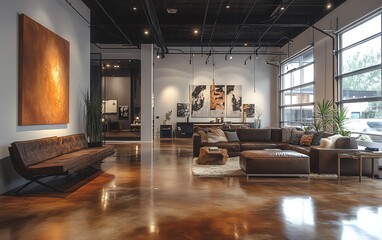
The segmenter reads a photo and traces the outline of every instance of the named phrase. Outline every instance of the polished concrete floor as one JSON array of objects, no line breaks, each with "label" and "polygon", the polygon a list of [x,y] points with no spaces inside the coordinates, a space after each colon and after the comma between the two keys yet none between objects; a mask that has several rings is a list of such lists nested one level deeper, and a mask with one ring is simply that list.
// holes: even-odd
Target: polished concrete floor
[{"label": "polished concrete floor", "polygon": [[16,196],[11,192],[0,196],[0,240],[20,239],[166,239],[309,239],[382,239],[382,180],[365,177],[361,183],[357,177],[344,177],[339,181],[335,179],[313,179],[309,180],[296,178],[259,178],[248,182],[245,177],[227,178],[194,177],[191,172],[192,148],[190,139],[156,141],[152,144],[148,143],[133,143],[115,144],[116,154],[106,159],[102,166],[103,171],[95,173],[86,173],[66,179],[54,178],[50,182],[67,188],[67,193],[55,193],[40,187],[25,190],[22,196]]}]

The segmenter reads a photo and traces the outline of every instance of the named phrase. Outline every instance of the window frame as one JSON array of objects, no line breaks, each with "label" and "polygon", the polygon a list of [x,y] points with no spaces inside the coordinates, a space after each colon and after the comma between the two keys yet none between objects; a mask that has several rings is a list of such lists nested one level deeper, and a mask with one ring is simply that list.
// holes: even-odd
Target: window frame
[{"label": "window frame", "polygon": [[[375,39],[380,38],[380,55],[382,59],[382,10],[377,11],[364,17],[348,26],[337,33],[338,53],[338,58],[337,67],[339,75],[337,76],[338,92],[338,103],[340,107],[342,107],[347,104],[358,103],[375,103],[382,102],[382,60],[381,58],[378,64],[373,64],[369,66],[359,68],[343,73],[343,66],[344,62],[342,53],[348,50],[353,49],[363,44],[371,41]],[[381,71],[380,78],[381,92],[379,96],[368,96],[349,98],[345,98],[344,94],[343,79],[354,76],[359,76],[366,73],[370,73],[377,70]],[[344,34],[369,21],[378,16],[380,16],[381,26],[378,33],[373,34],[355,42],[347,46],[342,48],[343,36]],[[363,131],[360,128],[359,131],[351,131],[351,133],[362,134],[373,136],[382,136],[382,132],[376,134],[375,132],[368,133]],[[379,118],[364,118],[367,119],[381,119]]]},{"label": "window frame", "polygon": [[[279,83],[279,111],[280,121],[279,123],[281,127],[287,126],[304,126],[313,123],[314,110],[315,88],[315,78],[314,69],[315,65],[314,56],[314,49],[312,45],[291,57],[283,61],[280,66]],[[300,92],[299,96],[301,96],[301,89],[307,88],[312,87],[312,101],[293,103],[292,94],[290,94],[290,100],[288,104],[285,103],[284,94],[286,92],[296,90]],[[299,107],[299,116],[295,122],[291,119],[285,119],[284,114],[285,110],[295,109]],[[312,76],[312,80],[308,82],[305,81],[305,74],[303,70],[311,66],[313,67],[311,78]],[[303,118],[304,114],[302,109],[306,107],[310,107],[313,109],[312,113],[312,117],[309,121],[307,118]],[[286,71],[284,71],[286,65],[296,61],[298,58],[299,66]],[[288,87],[284,87],[283,77],[291,73],[290,84]],[[293,84],[293,73],[299,71],[299,77],[300,81],[299,84]],[[304,57],[309,54],[313,55],[312,56],[312,60],[309,62],[304,61]]]}]

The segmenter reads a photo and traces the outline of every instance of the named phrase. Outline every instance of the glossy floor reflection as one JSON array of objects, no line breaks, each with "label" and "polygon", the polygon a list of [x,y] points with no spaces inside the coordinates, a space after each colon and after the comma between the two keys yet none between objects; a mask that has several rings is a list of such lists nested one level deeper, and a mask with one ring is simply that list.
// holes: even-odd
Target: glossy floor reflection
[{"label": "glossy floor reflection", "polygon": [[365,177],[362,183],[358,182],[358,177],[344,177],[339,181],[331,179],[313,179],[309,180],[296,178],[258,178],[253,181],[247,182],[245,177],[237,178],[220,178],[194,177],[191,172],[192,148],[190,139],[156,141],[152,144],[142,143],[115,144],[116,154],[106,159],[103,165],[103,172],[76,181],[81,182],[76,189],[60,195],[40,187],[25,190],[20,198],[11,194],[0,196],[0,239],[165,239],[382,239],[382,180]]}]

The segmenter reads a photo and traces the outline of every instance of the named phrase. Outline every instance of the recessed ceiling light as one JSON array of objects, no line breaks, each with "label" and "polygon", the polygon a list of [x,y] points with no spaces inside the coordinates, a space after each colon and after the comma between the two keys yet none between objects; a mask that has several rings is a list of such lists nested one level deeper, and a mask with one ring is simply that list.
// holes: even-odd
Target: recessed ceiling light
[{"label": "recessed ceiling light", "polygon": [[137,9],[137,7],[134,6],[133,9],[135,12]]},{"label": "recessed ceiling light", "polygon": [[144,34],[147,35],[149,34],[149,31],[148,30],[144,30]]},{"label": "recessed ceiling light", "polygon": [[106,67],[110,67],[110,64],[106,64]]},{"label": "recessed ceiling light", "polygon": [[244,46],[248,46],[248,44],[246,43],[244,43]]},{"label": "recessed ceiling light", "polygon": [[230,5],[228,3],[226,6],[226,9],[229,9],[230,7]]},{"label": "recessed ceiling light", "polygon": [[285,8],[284,6],[280,6],[282,7],[280,8],[282,11],[286,9]]},{"label": "recessed ceiling light", "polygon": [[194,34],[198,34],[200,32],[196,29],[192,32],[194,32]]},{"label": "recessed ceiling light", "polygon": [[329,9],[333,8],[332,7],[332,4],[329,0],[326,4],[326,8]]},{"label": "recessed ceiling light", "polygon": [[167,12],[170,14],[176,14],[178,10],[179,9],[171,8],[167,8]]}]

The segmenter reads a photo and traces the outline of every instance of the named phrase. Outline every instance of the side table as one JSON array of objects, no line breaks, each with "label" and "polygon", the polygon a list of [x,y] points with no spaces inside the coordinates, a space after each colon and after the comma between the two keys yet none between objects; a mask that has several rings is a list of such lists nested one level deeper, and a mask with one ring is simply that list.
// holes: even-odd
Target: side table
[{"label": "side table", "polygon": [[382,152],[375,152],[359,151],[361,152],[347,153],[339,153],[338,156],[338,170],[337,174],[339,179],[340,177],[340,169],[341,171],[340,165],[341,159],[354,159],[359,160],[359,182],[363,181],[362,180],[362,163],[364,158],[370,158],[372,161],[372,178],[374,178],[374,163],[375,159],[377,159],[382,158]]}]

